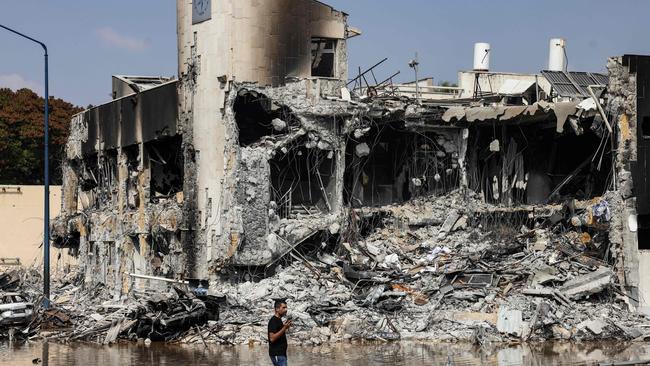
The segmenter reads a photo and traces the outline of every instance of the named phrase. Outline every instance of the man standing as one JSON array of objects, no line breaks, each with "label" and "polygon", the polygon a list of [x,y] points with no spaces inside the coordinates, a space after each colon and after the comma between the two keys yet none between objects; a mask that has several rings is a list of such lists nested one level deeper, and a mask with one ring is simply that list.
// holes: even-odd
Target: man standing
[{"label": "man standing", "polygon": [[287,366],[287,342],[286,333],[292,324],[292,320],[288,320],[284,323],[282,322],[282,318],[287,312],[286,300],[275,300],[274,305],[274,316],[269,320],[268,329],[269,354],[274,366]]}]

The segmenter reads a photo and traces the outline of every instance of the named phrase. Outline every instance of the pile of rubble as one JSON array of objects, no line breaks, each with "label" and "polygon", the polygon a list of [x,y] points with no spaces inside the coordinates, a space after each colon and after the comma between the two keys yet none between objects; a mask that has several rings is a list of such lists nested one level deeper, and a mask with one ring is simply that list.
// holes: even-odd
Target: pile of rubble
[{"label": "pile of rubble", "polygon": [[643,330],[649,323],[645,317],[633,311],[630,299],[623,295],[616,272],[616,248],[609,242],[610,204],[607,197],[538,209],[522,206],[511,209],[492,207],[476,194],[457,191],[443,197],[416,198],[405,204],[351,211],[350,216],[358,225],[341,226],[339,241],[334,247],[326,243],[309,252],[297,246],[264,274],[247,269],[223,271],[220,278],[209,283],[210,293],[220,296],[208,296],[204,288],[175,284],[166,291],[133,291],[128,298],[115,299],[102,287],[84,288],[80,278],[71,275],[57,283],[52,301],[56,308],[45,311],[22,332],[31,336],[39,329],[41,337],[62,341],[93,341],[106,344],[122,339],[195,343],[246,344],[266,342],[266,324],[272,313],[273,299],[287,299],[294,325],[290,332],[290,342],[307,345],[354,340],[406,340],[470,341],[476,343],[557,339],[588,340],[613,338],[620,339],[646,338]]},{"label": "pile of rubble", "polygon": [[[367,217],[382,215],[374,230],[354,243],[342,243],[334,254],[320,253],[310,258],[296,250],[297,261],[276,269],[276,274],[258,281],[235,282],[232,275],[211,284],[211,290],[226,295],[227,301],[220,323],[208,330],[216,336],[208,341],[237,343],[266,342],[265,324],[272,311],[272,299],[286,297],[294,323],[290,338],[294,342],[308,345],[352,339],[388,340],[406,339],[487,342],[559,339],[587,340],[612,338],[629,339],[643,337],[643,327],[648,324],[647,319],[631,310],[629,299],[622,295],[614,269],[615,248],[610,247],[607,231],[611,216],[606,198],[549,207],[539,211],[527,207],[508,210],[488,207],[475,193],[465,198],[459,191],[442,198],[417,199],[403,205],[378,208],[372,212],[358,213]],[[196,336],[188,336],[187,341],[196,340]]]},{"label": "pile of rubble", "polygon": [[[104,292],[102,288],[96,288],[92,291],[79,291],[75,287],[71,287],[55,301],[57,314],[46,313],[46,317],[55,317],[62,321],[64,325],[41,330],[41,335],[51,340],[70,341],[92,341],[103,344],[115,343],[118,338],[128,340],[147,339],[151,341],[171,341],[179,339],[186,332],[210,321],[218,321],[218,300],[211,296],[198,297],[192,293],[175,286],[167,292],[134,293],[128,301],[123,300],[118,302],[101,298]],[[83,307],[79,304],[89,304]]]},{"label": "pile of rubble", "polygon": [[43,297],[39,290],[42,286],[42,279],[38,271],[21,269],[0,274],[0,290],[4,291],[11,290],[15,292],[0,292],[0,300],[4,301],[7,294],[13,295],[18,294],[33,308],[33,316],[24,316],[8,324],[0,323],[0,337],[18,340],[41,338],[63,342],[90,341],[102,344],[114,343],[119,339],[129,340],[146,339],[153,341],[171,341],[180,339],[187,331],[210,322],[218,321],[218,308],[223,299],[208,295],[203,291],[187,291],[179,287],[173,287],[167,291],[156,291],[134,292],[127,298],[114,299],[103,285],[85,289],[78,273],[71,273],[67,276],[54,279],[52,285],[51,308],[43,309]]}]

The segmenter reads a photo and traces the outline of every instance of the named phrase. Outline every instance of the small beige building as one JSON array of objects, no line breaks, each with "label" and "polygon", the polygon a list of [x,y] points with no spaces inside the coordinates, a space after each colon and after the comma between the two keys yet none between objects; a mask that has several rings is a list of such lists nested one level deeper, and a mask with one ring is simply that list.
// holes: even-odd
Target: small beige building
[{"label": "small beige building", "polygon": [[[42,245],[43,231],[43,204],[44,190],[43,186],[31,185],[12,186],[8,185],[0,185],[0,233],[0,271],[10,268],[16,262],[28,267],[34,265],[40,268],[43,262],[43,249]],[[51,271],[53,275],[60,273],[69,265],[76,263],[75,259],[68,255],[68,249],[58,249],[51,247]],[[50,186],[50,215],[53,219],[59,214],[61,205],[61,186]]]}]

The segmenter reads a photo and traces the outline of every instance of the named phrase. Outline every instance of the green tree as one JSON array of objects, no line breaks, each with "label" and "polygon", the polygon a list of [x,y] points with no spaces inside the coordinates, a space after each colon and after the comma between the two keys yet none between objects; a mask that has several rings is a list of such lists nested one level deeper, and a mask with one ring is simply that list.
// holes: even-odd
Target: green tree
[{"label": "green tree", "polygon": [[[439,86],[444,87],[456,87],[459,86],[455,83],[454,83],[447,81],[443,81],[439,83]],[[443,92],[448,93],[452,93],[454,92],[449,90],[445,90]]]},{"label": "green tree", "polygon": [[[43,137],[44,99],[29,89],[21,89],[15,92],[6,88],[0,88],[0,184],[43,184],[44,152]],[[64,147],[68,136],[70,119],[75,114],[83,109],[63,100],[50,97],[50,184],[61,184],[61,163],[64,155]]]}]

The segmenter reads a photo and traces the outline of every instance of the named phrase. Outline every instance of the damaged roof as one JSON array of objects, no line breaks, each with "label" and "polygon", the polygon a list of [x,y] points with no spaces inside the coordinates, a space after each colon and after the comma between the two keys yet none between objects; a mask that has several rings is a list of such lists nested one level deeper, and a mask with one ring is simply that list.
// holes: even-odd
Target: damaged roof
[{"label": "damaged roof", "polygon": [[578,116],[582,115],[582,108],[579,108],[579,102],[561,102],[551,103],[543,101],[539,101],[530,105],[516,106],[450,107],[442,116],[443,121],[449,123],[459,123],[466,122],[471,123],[493,121],[523,123],[540,121],[554,116],[557,120],[558,131],[561,132],[565,121],[568,117],[573,115]]},{"label": "damaged roof", "polygon": [[173,79],[168,77],[154,76],[139,76],[117,75],[113,75],[113,78],[117,79],[127,84],[136,93],[150,89],[166,83]]}]

